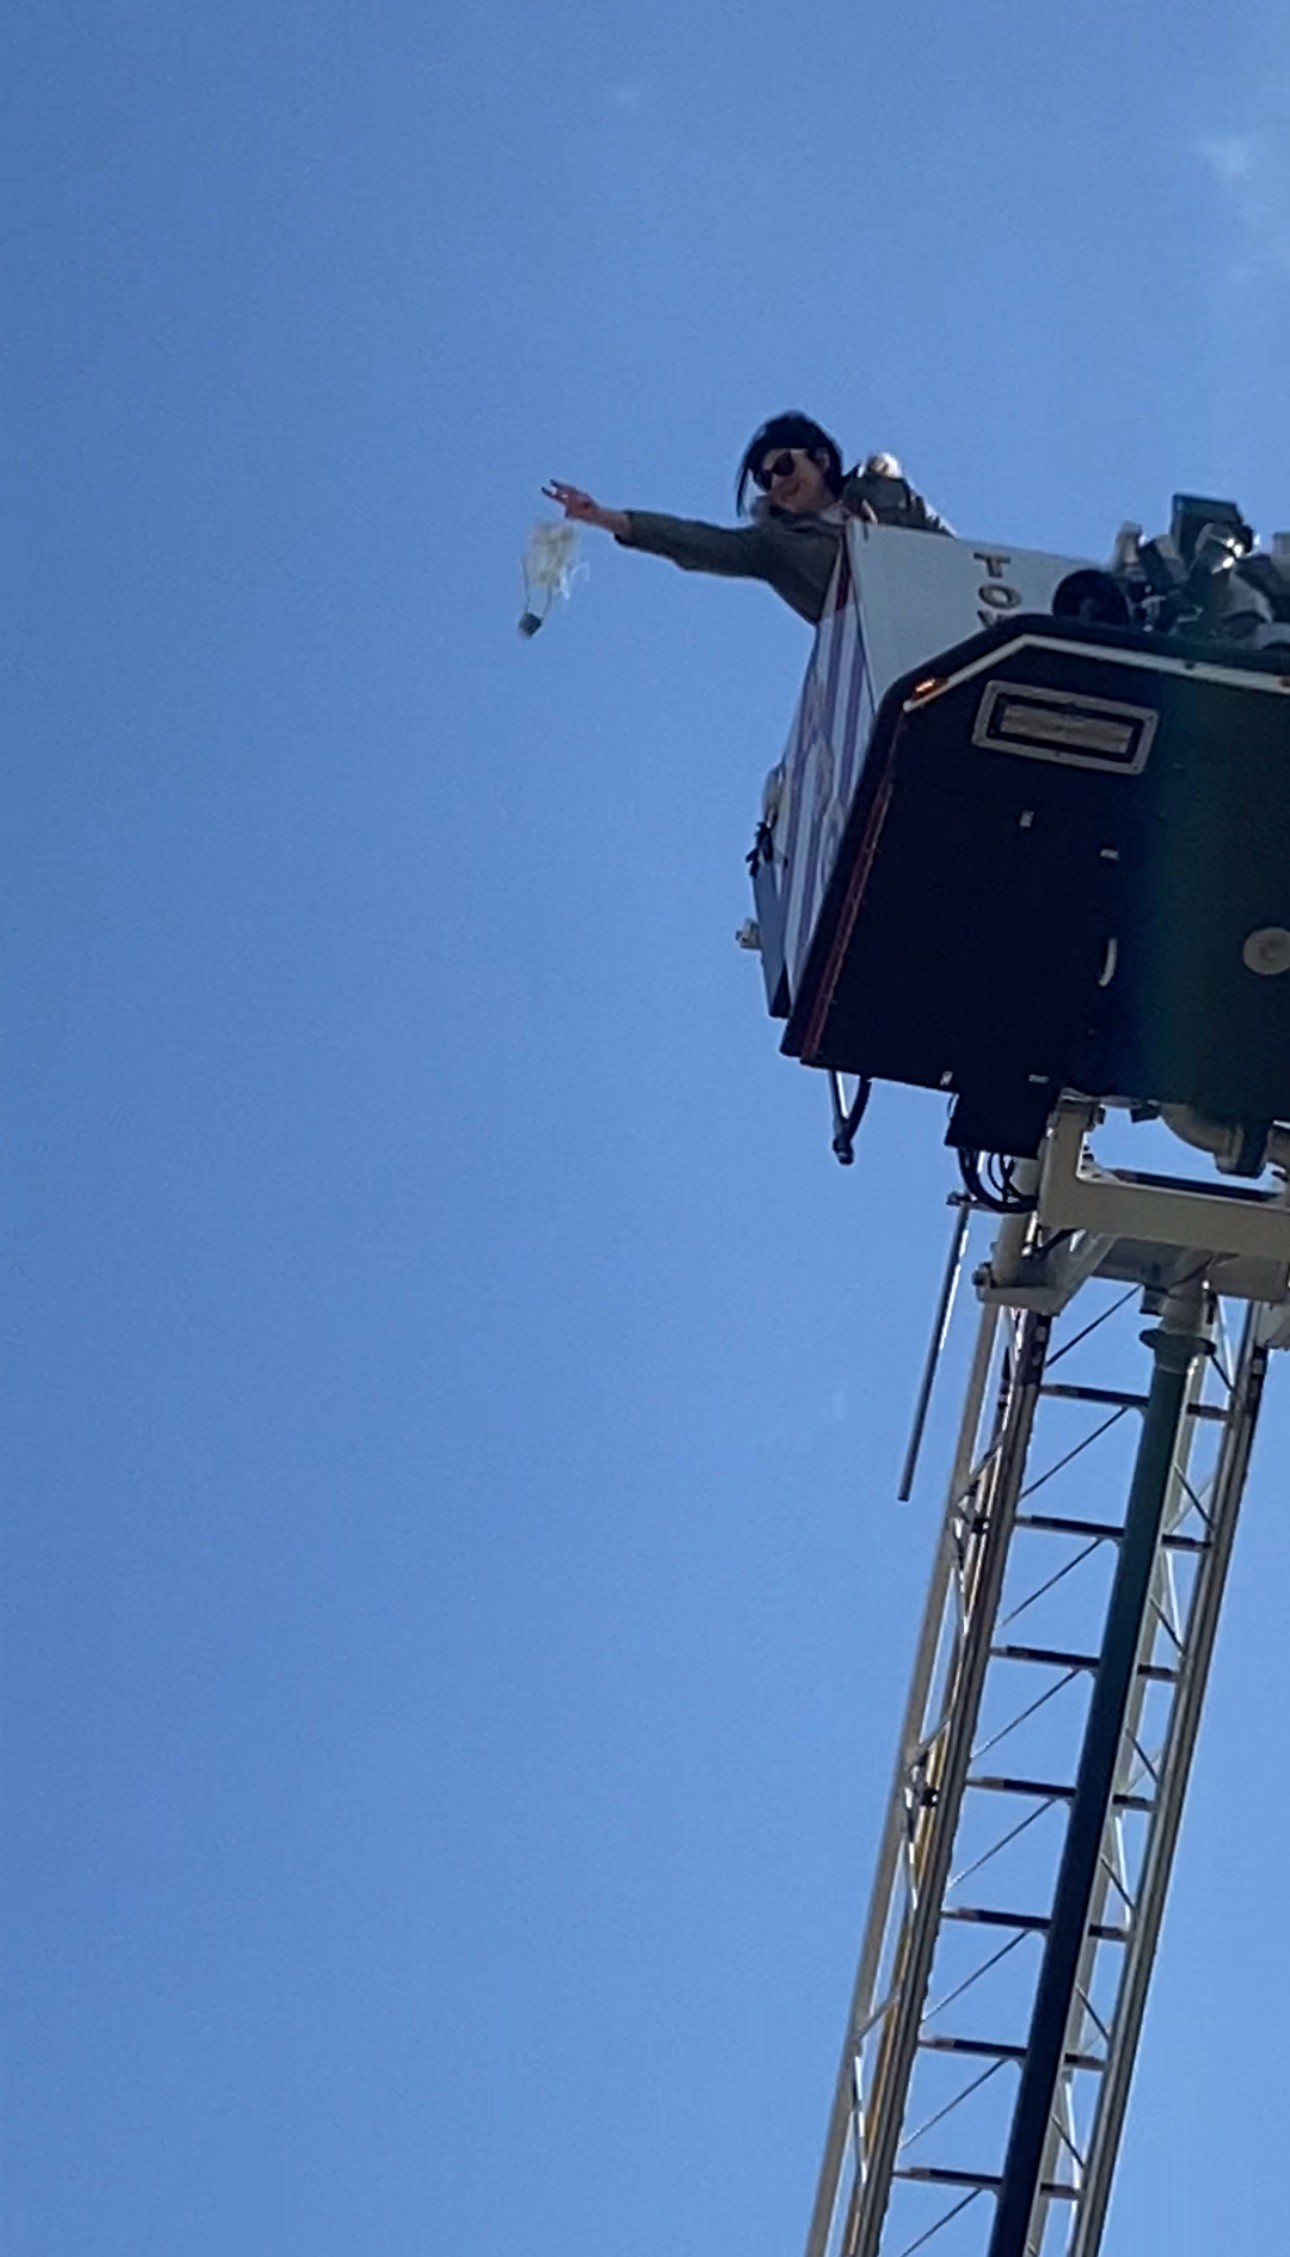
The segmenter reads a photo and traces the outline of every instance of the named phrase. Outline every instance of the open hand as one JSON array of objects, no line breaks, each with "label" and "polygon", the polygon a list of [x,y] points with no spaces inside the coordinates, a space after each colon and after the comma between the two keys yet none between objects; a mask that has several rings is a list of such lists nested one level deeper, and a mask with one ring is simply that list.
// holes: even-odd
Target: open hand
[{"label": "open hand", "polygon": [[542,489],[543,495],[563,508],[566,518],[600,527],[616,535],[624,534],[628,528],[626,512],[603,508],[585,491],[565,482],[552,479]]}]

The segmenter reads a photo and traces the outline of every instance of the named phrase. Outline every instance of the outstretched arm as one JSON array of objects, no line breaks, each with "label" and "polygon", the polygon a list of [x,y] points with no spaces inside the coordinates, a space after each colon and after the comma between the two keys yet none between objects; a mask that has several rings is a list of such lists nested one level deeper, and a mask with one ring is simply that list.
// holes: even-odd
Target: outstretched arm
[{"label": "outstretched arm", "polygon": [[812,520],[779,526],[773,518],[733,528],[651,512],[605,510],[582,490],[553,479],[542,492],[565,509],[565,516],[609,530],[621,544],[665,557],[686,571],[767,581],[794,610],[814,623],[820,615],[837,556],[839,530]]},{"label": "outstretched arm", "polygon": [[663,555],[687,569],[730,576],[761,578],[770,577],[765,537],[760,526],[727,528],[657,513],[607,509],[596,503],[588,493],[563,481],[552,480],[541,489],[545,497],[561,505],[567,518],[606,529],[621,543]]},{"label": "outstretched arm", "polygon": [[759,527],[727,528],[657,513],[602,508],[586,491],[554,479],[541,489],[545,497],[561,505],[567,518],[603,528],[625,545],[641,547],[666,556],[687,569],[740,577],[765,577],[765,543]]}]

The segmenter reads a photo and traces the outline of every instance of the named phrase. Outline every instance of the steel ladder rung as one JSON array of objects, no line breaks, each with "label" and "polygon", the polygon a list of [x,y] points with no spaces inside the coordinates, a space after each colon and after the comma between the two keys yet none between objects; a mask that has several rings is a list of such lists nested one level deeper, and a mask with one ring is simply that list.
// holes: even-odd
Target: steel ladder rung
[{"label": "steel ladder rung", "polygon": [[[1026,2059],[1028,2048],[1024,2043],[1008,2043],[944,2034],[920,2035],[917,2042],[921,2050],[982,2059],[1022,2062]],[[1066,2052],[1063,2057],[1063,2068],[1100,2073],[1105,2069],[1105,2061],[1100,2056],[1076,2052]]]},{"label": "steel ladder rung", "polygon": [[[942,2186],[969,2188],[985,2192],[997,2192],[1002,2182],[999,2174],[964,2170],[940,2166],[904,2166],[892,2173],[895,2179]],[[1040,2191],[1045,2198],[1074,2200],[1079,2190],[1071,2185],[1049,2180],[1043,2183]]]},{"label": "steel ladder rung", "polygon": [[[1124,1534],[1123,1527],[1117,1524],[1072,1518],[1067,1516],[1017,1513],[1014,1527],[1093,1540],[1121,1541]],[[1160,1537],[1164,1549],[1200,1555],[1209,1549],[1208,1539],[1192,1537],[1170,1532]]]},{"label": "steel ladder rung", "polygon": [[[1075,1790],[1072,1785],[991,1775],[987,1776],[969,1776],[966,1787],[992,1792],[1024,1796],[1041,1801],[1072,1801]],[[1153,1798],[1131,1793],[1116,1793],[1112,1799],[1115,1808],[1150,1814],[1155,1806]]]},{"label": "steel ladder rung", "polygon": [[[1008,1928],[1030,1933],[1046,1933],[1051,1925],[1051,1915],[1011,1912],[987,1907],[945,1907],[942,1916],[946,1921]],[[1091,1923],[1087,1933],[1099,1942],[1122,1943],[1129,1941],[1130,1930],[1126,1927],[1100,1923]]]},{"label": "steel ladder rung", "polygon": [[[1034,1663],[1057,1668],[1093,1672],[1098,1667],[1101,1656],[1047,1648],[1009,1644],[990,1647],[991,1658]],[[1155,1682],[1174,1683],[1178,1681],[1179,1672],[1156,1664],[1139,1664],[1137,1675]]]},{"label": "steel ladder rung", "polygon": [[1038,1391],[1042,1397],[1126,1408],[1145,1409],[1148,1398],[1144,1392],[1065,1383],[1048,1382],[1041,1385]]}]

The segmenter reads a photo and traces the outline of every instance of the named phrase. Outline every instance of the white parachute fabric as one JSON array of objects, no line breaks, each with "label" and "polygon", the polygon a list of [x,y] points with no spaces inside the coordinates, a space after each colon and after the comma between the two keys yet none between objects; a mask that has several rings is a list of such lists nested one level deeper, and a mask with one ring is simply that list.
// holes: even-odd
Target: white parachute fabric
[{"label": "white parachute fabric", "polygon": [[575,582],[587,573],[586,563],[578,559],[579,527],[574,521],[536,520],[522,562],[524,589],[524,608],[517,629],[525,639],[534,636],[557,602],[568,601]]}]

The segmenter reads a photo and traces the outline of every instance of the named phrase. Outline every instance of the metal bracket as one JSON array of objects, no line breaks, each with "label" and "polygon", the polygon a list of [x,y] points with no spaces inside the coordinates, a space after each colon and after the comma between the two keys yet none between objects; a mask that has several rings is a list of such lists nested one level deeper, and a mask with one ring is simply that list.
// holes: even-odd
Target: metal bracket
[{"label": "metal bracket", "polygon": [[[1001,1229],[989,1264],[976,1275],[977,1295],[984,1304],[1058,1315],[1088,1278],[1098,1275],[1161,1290],[1200,1261],[1213,1286],[1229,1297],[1279,1305],[1290,1297],[1290,1190],[1264,1192],[1104,1167],[1092,1156],[1086,1141],[1100,1110],[1089,1100],[1066,1098],[1056,1109],[1041,1153],[1036,1214],[1028,1223],[1015,1222]],[[1290,1346],[1290,1311],[1267,1321],[1266,1345]]]},{"label": "metal bracket", "polygon": [[996,1256],[976,1274],[977,1295],[984,1305],[1036,1310],[1046,1315],[1058,1315],[1089,1278],[1104,1271],[1118,1244],[1114,1236],[1087,1231],[1064,1235],[1059,1244],[1044,1246],[1042,1235],[1032,1252],[1023,1251],[1004,1269]]},{"label": "metal bracket", "polygon": [[1099,1109],[1087,1100],[1065,1098],[1054,1111],[1041,1155],[1038,1213],[1044,1231],[1089,1231],[1164,1246],[1202,1250],[1216,1257],[1254,1257],[1290,1269],[1290,1192],[1283,1186],[1273,1193],[1232,1186],[1199,1186],[1187,1180],[1103,1167],[1085,1147]]}]

